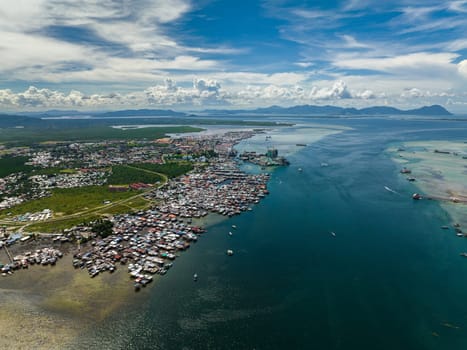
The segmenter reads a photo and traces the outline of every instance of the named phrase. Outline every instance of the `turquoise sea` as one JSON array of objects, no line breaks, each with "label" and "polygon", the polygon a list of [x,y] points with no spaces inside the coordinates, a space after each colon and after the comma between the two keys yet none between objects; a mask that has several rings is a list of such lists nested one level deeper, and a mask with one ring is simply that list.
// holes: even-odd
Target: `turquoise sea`
[{"label": "turquoise sea", "polygon": [[[467,249],[467,241],[456,237],[453,230],[440,230],[441,225],[452,225],[449,215],[434,201],[412,201],[411,195],[417,188],[399,174],[399,166],[392,161],[386,151],[390,145],[413,140],[467,140],[467,121],[450,121],[430,119],[368,118],[342,119],[338,118],[308,119],[294,119],[296,127],[280,129],[272,134],[271,144],[280,139],[280,150],[288,155],[291,166],[273,170],[269,185],[270,195],[251,211],[214,225],[190,250],[177,259],[170,273],[135,296],[135,304],[113,315],[99,327],[81,336],[74,348],[129,349],[429,349],[467,349],[467,260],[458,255]],[[346,126],[342,132],[333,134],[301,147],[294,145],[319,126],[329,128]],[[225,255],[226,248],[234,250],[234,257]],[[196,283],[191,279],[195,272],[200,276]],[[397,193],[386,191],[384,186],[394,189]],[[249,166],[248,171],[259,170]]]}]

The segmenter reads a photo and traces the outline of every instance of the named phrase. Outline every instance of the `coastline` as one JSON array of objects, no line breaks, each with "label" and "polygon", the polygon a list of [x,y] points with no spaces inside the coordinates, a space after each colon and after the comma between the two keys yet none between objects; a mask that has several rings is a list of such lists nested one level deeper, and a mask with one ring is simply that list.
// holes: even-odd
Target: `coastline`
[{"label": "coastline", "polygon": [[[25,271],[10,276],[0,281],[0,288],[4,288],[6,297],[0,303],[5,306],[0,314],[0,323],[13,334],[20,334],[24,332],[24,324],[35,324],[20,340],[15,337],[6,337],[0,341],[0,346],[7,348],[30,348],[30,344],[35,344],[35,348],[40,349],[62,348],[69,344],[76,343],[79,338],[89,330],[120,310],[124,310],[135,303],[144,302],[146,294],[156,287],[150,287],[136,294],[128,286],[128,275],[125,268],[120,268],[112,275],[104,274],[94,279],[89,278],[86,271],[76,271],[71,264],[72,254],[66,254],[60,263],[53,267],[47,266],[33,266],[29,272]],[[211,213],[203,218],[191,220],[194,225],[201,225],[207,228],[226,221],[229,217]],[[287,149],[289,155],[304,148],[294,146],[298,141],[292,136],[275,139],[281,139],[281,146]],[[312,136],[313,142],[307,137],[307,143],[311,144],[329,135],[340,131],[332,131],[319,129]],[[241,165],[242,169],[249,173],[256,173],[260,167],[249,165]],[[235,146],[249,145],[251,139],[245,139]],[[153,284],[157,284],[161,277],[157,277]],[[287,134],[293,132],[297,130],[287,130]],[[263,139],[264,133],[257,137]]]}]

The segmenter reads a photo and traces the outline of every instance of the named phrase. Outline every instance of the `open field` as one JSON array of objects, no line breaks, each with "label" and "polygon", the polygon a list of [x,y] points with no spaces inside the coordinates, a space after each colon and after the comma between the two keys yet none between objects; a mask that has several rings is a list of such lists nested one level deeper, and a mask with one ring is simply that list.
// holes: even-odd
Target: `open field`
[{"label": "open field", "polygon": [[136,194],[133,192],[133,196],[128,198],[95,208],[91,208],[76,215],[70,215],[60,218],[55,218],[47,221],[31,224],[24,228],[25,231],[30,232],[59,232],[64,229],[70,228],[80,224],[89,222],[108,215],[115,215],[146,209],[151,203],[142,197],[141,192]]},{"label": "open field", "polygon": [[[32,213],[40,211],[47,208],[53,210],[56,216],[60,216],[69,215],[97,207],[102,206],[104,201],[116,201],[128,198],[134,196],[136,192],[110,192],[106,186],[90,186],[86,187],[66,189],[56,189],[52,191],[52,196],[30,201],[8,209],[12,216],[22,214],[29,212]],[[1,215],[5,217],[7,209]]]},{"label": "open field", "polygon": [[112,166],[112,173],[108,179],[108,184],[115,185],[124,185],[134,183],[141,183],[152,184],[163,181],[164,179],[162,176],[154,172],[146,171],[142,169],[138,169],[131,166],[123,165]]},{"label": "open field", "polygon": [[139,163],[131,164],[132,167],[137,168],[148,170],[153,172],[165,174],[169,178],[173,178],[184,174],[188,172],[193,169],[192,163],[186,162],[168,162],[163,164]]}]

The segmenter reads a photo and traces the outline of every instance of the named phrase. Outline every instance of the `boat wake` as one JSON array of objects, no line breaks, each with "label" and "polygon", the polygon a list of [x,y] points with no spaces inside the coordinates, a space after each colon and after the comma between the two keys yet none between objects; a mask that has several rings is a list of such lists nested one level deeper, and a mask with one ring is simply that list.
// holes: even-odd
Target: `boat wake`
[{"label": "boat wake", "polygon": [[390,192],[396,194],[400,195],[400,193],[386,186],[384,186],[385,189]]}]

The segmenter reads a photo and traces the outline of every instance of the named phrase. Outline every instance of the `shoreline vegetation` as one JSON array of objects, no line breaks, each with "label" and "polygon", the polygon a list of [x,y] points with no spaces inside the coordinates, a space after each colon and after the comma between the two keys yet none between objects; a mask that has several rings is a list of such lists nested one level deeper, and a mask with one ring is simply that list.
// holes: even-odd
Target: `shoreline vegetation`
[{"label": "shoreline vegetation", "polygon": [[156,140],[164,137],[168,134],[198,132],[205,129],[188,126],[167,126],[159,127],[156,125],[153,127],[134,129],[117,129],[110,126],[101,126],[99,125],[87,127],[68,127],[66,123],[62,127],[40,128],[16,128],[0,129],[0,142],[7,145],[24,146],[29,146],[33,144],[44,142],[68,142],[72,141],[81,142],[85,141],[118,140],[134,140],[139,139]]}]

